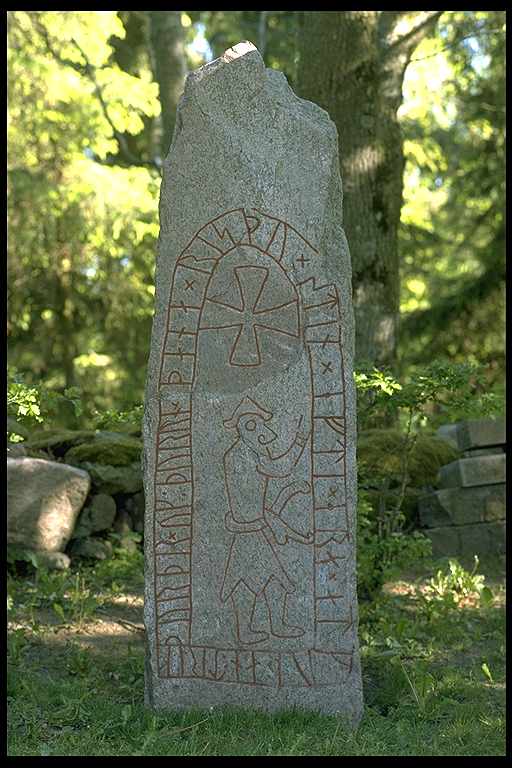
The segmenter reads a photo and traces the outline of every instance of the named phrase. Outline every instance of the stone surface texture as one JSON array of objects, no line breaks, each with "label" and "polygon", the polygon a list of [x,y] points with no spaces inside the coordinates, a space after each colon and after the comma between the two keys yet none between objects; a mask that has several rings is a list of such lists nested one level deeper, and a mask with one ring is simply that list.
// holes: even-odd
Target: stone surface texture
[{"label": "stone surface texture", "polygon": [[505,554],[506,548],[506,526],[505,519],[493,522],[470,524],[459,526],[444,526],[425,529],[424,533],[431,539],[433,550],[437,556],[444,556],[463,555],[468,556],[475,555]]},{"label": "stone surface texture", "polygon": [[258,51],[248,42],[229,50],[219,59],[189,75],[179,107],[172,146],[164,166],[160,207],[160,236],[156,275],[155,311],[145,400],[143,469],[146,504],[145,537],[146,580],[145,619],[147,633],[146,700],[151,707],[171,709],[233,705],[279,710],[296,707],[340,714],[356,725],[363,709],[358,643],[355,553],[356,464],[355,397],[352,374],[353,340],[350,257],[342,227],[341,194],[336,128],[325,111],[295,96],[282,73],[266,69]]},{"label": "stone surface texture", "polygon": [[505,483],[506,454],[499,454],[491,456],[482,456],[460,459],[442,467],[439,473],[438,483],[441,488],[458,487],[470,487],[501,483]]},{"label": "stone surface texture", "polygon": [[87,506],[81,512],[72,536],[73,539],[85,538],[89,536],[93,533],[109,530],[113,525],[116,515],[116,503],[112,496],[103,493],[99,493],[92,496]]},{"label": "stone surface texture", "polygon": [[427,527],[433,527],[445,525],[463,525],[469,523],[486,522],[505,518],[505,483],[467,488],[450,488],[439,490],[420,499],[418,505],[421,524]]},{"label": "stone surface texture", "polygon": [[36,555],[38,566],[46,568],[48,570],[66,570],[70,567],[71,563],[69,556],[62,552],[39,551],[34,553]]},{"label": "stone surface texture", "polygon": [[72,534],[76,521],[90,488],[90,479],[87,472],[65,464],[33,458],[7,458],[8,510],[8,543],[23,546],[30,549],[55,552],[64,550]]},{"label": "stone surface texture", "polygon": [[18,458],[25,457],[27,454],[26,448],[20,443],[8,443],[7,449],[7,453],[8,457],[13,458]]},{"label": "stone surface texture", "polygon": [[438,437],[444,440],[450,444],[453,448],[458,449],[457,424],[446,424],[439,427],[436,433]]},{"label": "stone surface texture", "polygon": [[505,419],[491,419],[471,420],[460,422],[457,426],[457,436],[458,446],[460,450],[465,451],[472,449],[476,449],[504,445],[506,441]]},{"label": "stone surface texture", "polygon": [[104,560],[111,556],[113,551],[112,545],[110,541],[105,540],[98,538],[90,537],[88,538],[81,538],[72,541],[69,549],[70,553],[73,557],[81,557],[100,560]]}]

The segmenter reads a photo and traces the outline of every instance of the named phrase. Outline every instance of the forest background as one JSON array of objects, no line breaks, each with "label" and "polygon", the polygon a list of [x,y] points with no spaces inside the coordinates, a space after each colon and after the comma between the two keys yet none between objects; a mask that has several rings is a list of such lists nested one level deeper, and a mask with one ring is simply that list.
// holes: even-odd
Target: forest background
[{"label": "forest background", "polygon": [[[159,190],[162,164],[171,142],[175,112],[186,72],[215,57],[240,40],[249,39],[259,47],[267,65],[284,71],[294,91],[326,108],[338,126],[344,189],[344,223],[352,253],[354,300],[357,324],[357,365],[360,370],[378,370],[407,383],[431,360],[465,366],[474,393],[501,399],[504,389],[505,11],[339,12],[264,11],[13,11],[8,13],[8,214],[8,327],[10,380],[60,395],[51,418],[68,426],[90,423],[106,412],[128,412],[142,402],[153,309]],[[38,418],[39,401],[35,396],[16,415]]]}]

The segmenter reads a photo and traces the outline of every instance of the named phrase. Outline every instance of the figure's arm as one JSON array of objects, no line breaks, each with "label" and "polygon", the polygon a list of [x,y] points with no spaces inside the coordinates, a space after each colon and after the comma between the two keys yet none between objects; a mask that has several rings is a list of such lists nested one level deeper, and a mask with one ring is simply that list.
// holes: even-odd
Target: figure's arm
[{"label": "figure's arm", "polygon": [[260,458],[257,467],[258,472],[266,476],[277,478],[287,477],[292,471],[298,462],[304,451],[308,438],[304,433],[298,431],[292,444],[288,450],[282,456],[264,458]]}]

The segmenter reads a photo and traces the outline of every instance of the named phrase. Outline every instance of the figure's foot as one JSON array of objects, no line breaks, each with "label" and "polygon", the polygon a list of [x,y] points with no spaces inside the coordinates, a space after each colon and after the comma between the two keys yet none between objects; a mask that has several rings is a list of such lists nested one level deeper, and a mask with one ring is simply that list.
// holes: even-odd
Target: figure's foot
[{"label": "figure's foot", "polygon": [[241,644],[246,645],[254,645],[262,642],[268,639],[269,636],[267,632],[259,631],[246,630],[239,633],[239,640]]},{"label": "figure's foot", "polygon": [[282,623],[277,624],[273,623],[272,626],[272,634],[277,637],[282,638],[297,638],[303,636],[305,632],[302,628]]}]

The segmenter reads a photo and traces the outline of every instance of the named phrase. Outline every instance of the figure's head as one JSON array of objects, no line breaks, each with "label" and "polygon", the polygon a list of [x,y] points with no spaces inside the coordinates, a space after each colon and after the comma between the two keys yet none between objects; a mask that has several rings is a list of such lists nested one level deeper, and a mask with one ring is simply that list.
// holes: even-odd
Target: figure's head
[{"label": "figure's head", "polygon": [[266,447],[276,439],[277,435],[265,422],[263,418],[256,414],[248,414],[240,417],[237,424],[238,433],[243,442],[259,452],[266,452]]},{"label": "figure's head", "polygon": [[224,421],[224,425],[229,429],[236,429],[241,440],[247,445],[259,453],[267,453],[267,448],[277,437],[276,433],[268,426],[268,422],[272,419],[272,414],[264,409],[249,397],[245,397],[243,401],[238,406],[230,419]]}]

